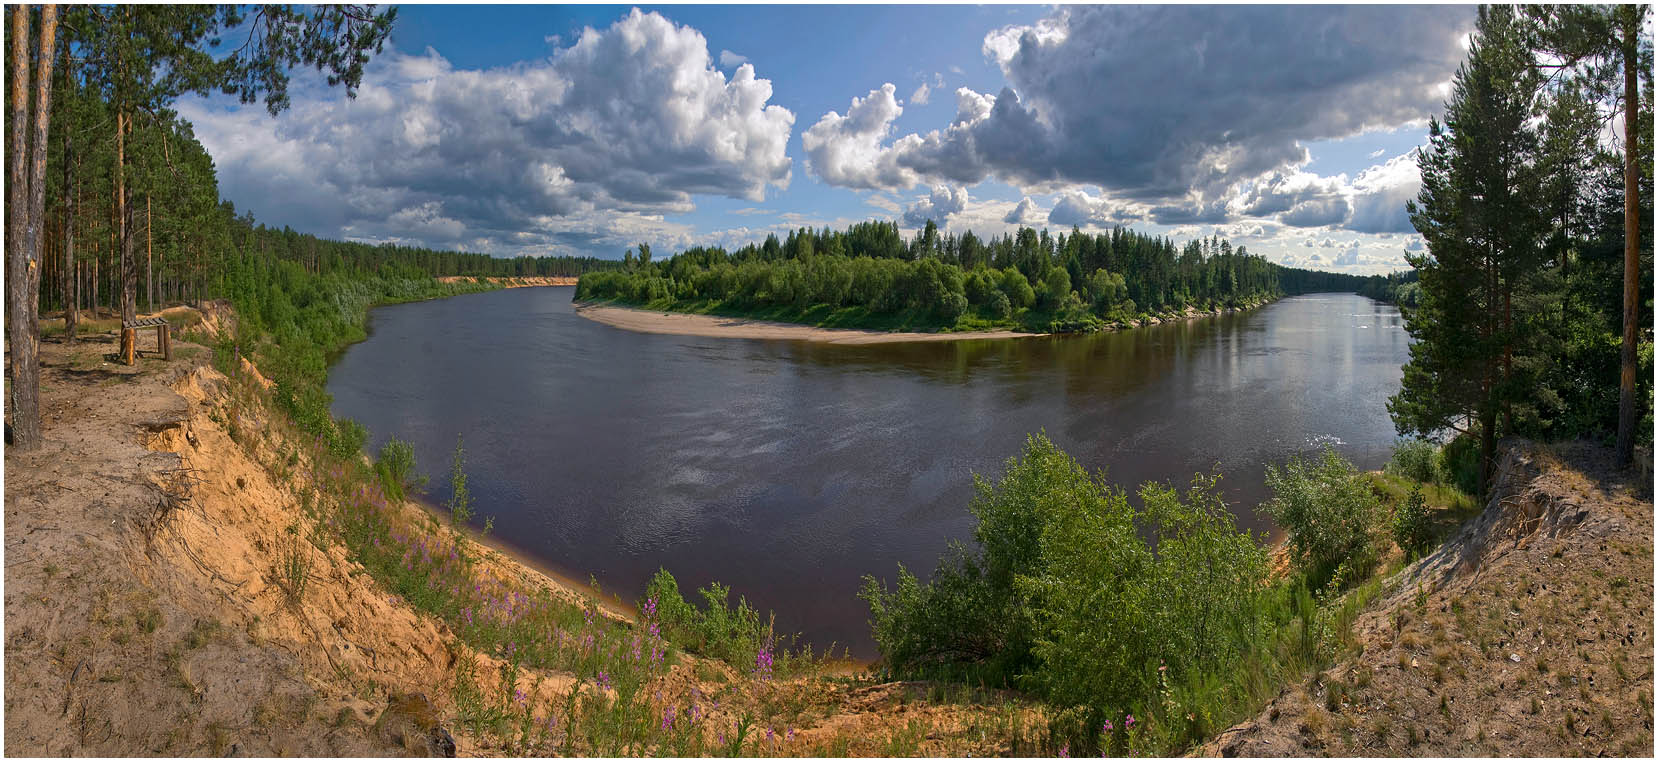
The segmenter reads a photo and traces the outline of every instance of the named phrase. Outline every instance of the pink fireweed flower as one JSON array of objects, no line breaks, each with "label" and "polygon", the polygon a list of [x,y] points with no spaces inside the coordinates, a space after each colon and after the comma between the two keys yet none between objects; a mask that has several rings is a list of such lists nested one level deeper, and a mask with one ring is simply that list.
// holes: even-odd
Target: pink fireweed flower
[{"label": "pink fireweed flower", "polygon": [[1126,715],[1125,723],[1125,727],[1127,728],[1134,725],[1136,721],[1132,715]]},{"label": "pink fireweed flower", "polygon": [[1110,720],[1106,720],[1102,727],[1102,733],[1110,733],[1114,729],[1114,725]]},{"label": "pink fireweed flower", "polygon": [[1069,743],[1062,746],[1059,751],[1059,757],[1064,758],[1069,758]]},{"label": "pink fireweed flower", "polygon": [[773,667],[773,656],[771,652],[771,641],[769,637],[756,654],[755,672],[763,681],[768,680],[772,677]]}]

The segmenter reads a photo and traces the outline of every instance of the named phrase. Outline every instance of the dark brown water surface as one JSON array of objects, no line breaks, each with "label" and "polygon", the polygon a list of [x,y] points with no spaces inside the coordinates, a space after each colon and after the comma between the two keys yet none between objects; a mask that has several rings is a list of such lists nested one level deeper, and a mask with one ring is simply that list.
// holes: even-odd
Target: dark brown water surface
[{"label": "dark brown water surface", "polygon": [[1129,488],[1151,479],[1185,484],[1195,472],[1217,468],[1242,525],[1266,531],[1271,525],[1251,510],[1264,497],[1263,466],[1328,443],[1364,469],[1384,463],[1395,435],[1383,403],[1397,390],[1408,344],[1396,309],[1350,293],[1292,297],[1252,312],[1089,336],[861,346],[640,334],[593,323],[571,312],[572,287],[515,289],[375,309],[370,339],[348,349],[329,372],[334,413],[366,424],[377,446],[391,435],[411,441],[435,501],[447,496],[449,463],[458,433],[465,438],[468,473],[479,516],[494,516],[496,536],[557,568],[634,600],[659,566],[675,573],[688,597],[695,586],[718,579],[821,647],[832,641],[873,657],[865,607],[854,595],[865,573],[891,579],[898,562],[926,576],[950,539],[970,539],[971,473],[996,477],[1030,432],[1043,431],[1086,466]]}]

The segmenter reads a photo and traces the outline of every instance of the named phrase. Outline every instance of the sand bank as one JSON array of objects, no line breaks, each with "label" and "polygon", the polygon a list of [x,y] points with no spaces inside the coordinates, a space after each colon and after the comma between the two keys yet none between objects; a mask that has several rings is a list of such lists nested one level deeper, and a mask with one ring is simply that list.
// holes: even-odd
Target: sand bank
[{"label": "sand bank", "polygon": [[646,333],[732,338],[797,340],[848,345],[886,343],[1028,338],[1045,335],[1011,331],[958,332],[954,333],[888,332],[870,330],[821,328],[804,325],[752,319],[653,311],[607,305],[578,303],[575,308],[578,315],[601,323],[628,330]]}]

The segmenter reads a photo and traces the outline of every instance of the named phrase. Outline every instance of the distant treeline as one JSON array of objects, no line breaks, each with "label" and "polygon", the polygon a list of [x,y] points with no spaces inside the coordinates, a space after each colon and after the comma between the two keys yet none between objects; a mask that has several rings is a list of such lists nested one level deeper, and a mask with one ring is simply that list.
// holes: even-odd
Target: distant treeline
[{"label": "distant treeline", "polygon": [[626,252],[623,270],[585,275],[578,286],[577,299],[606,300],[709,312],[756,313],[851,325],[888,325],[896,317],[904,324],[960,329],[1008,326],[1040,330],[1090,330],[1114,322],[1195,308],[1205,310],[1253,305],[1282,295],[1324,291],[1356,291],[1368,280],[1363,277],[1283,267],[1218,237],[1194,239],[1179,247],[1171,238],[1143,234],[1121,227],[1097,235],[1074,230],[1056,236],[1029,228],[983,241],[971,232],[941,234],[931,221],[908,242],[893,222],[873,221],[855,224],[844,231],[802,229],[730,252],[720,248],[695,247],[662,262],[652,262],[648,245]]},{"label": "distant treeline", "polygon": [[[588,257],[499,258],[486,254],[333,240],[263,225],[221,198],[213,161],[187,122],[174,111],[160,106],[137,109],[119,99],[95,69],[71,57],[52,79],[51,141],[47,145],[39,306],[42,311],[60,311],[68,304],[119,311],[129,294],[139,312],[174,303],[226,296],[225,277],[232,259],[247,255],[294,263],[313,275],[378,273],[392,265],[427,276],[575,276],[597,269],[621,267],[619,262]],[[85,20],[65,29],[72,36],[100,29],[105,21]],[[70,16],[101,11],[77,6]],[[75,46],[91,44],[76,37]]]},{"label": "distant treeline", "polygon": [[1404,307],[1414,307],[1418,305],[1421,294],[1419,275],[1415,270],[1392,273],[1386,276],[1375,276],[1367,277],[1357,290],[1358,294],[1380,301]]}]

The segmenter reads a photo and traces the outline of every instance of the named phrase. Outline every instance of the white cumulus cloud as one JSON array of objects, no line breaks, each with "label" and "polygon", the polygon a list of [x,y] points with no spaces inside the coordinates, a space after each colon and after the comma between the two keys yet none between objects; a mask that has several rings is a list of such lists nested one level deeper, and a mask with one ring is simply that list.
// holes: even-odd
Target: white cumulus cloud
[{"label": "white cumulus cloud", "polygon": [[968,202],[968,196],[965,189],[940,185],[935,187],[927,198],[920,200],[906,208],[903,217],[903,222],[910,227],[921,227],[929,220],[942,227],[950,216],[963,212]]},{"label": "white cumulus cloud", "polygon": [[787,187],[792,169],[786,150],[795,115],[769,103],[773,87],[744,62],[728,77],[715,68],[702,33],[636,9],[604,30],[584,29],[575,43],[544,60],[485,70],[457,69],[430,48],[422,56],[390,51],[372,61],[356,100],[348,100],[310,75],[297,78],[292,108],[276,119],[216,100],[187,99],[178,106],[214,157],[228,195],[264,219],[367,240],[410,240],[434,246],[463,246],[503,253],[590,250],[655,230],[671,236],[660,216],[693,209],[693,193],[761,200],[769,187]]}]

